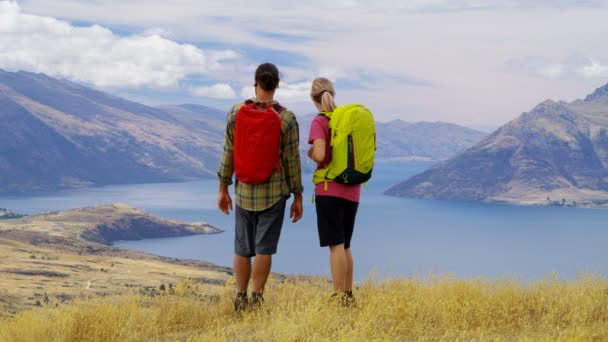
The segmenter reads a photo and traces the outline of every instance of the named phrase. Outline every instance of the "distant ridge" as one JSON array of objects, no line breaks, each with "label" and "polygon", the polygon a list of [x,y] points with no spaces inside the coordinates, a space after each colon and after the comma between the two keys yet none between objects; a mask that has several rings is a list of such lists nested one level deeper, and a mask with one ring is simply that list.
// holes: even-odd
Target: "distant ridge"
[{"label": "distant ridge", "polygon": [[606,206],[608,202],[608,84],[598,89],[584,99],[569,103],[547,100],[503,126],[482,141],[458,155],[388,189],[385,194],[407,197],[546,205],[583,206]]}]

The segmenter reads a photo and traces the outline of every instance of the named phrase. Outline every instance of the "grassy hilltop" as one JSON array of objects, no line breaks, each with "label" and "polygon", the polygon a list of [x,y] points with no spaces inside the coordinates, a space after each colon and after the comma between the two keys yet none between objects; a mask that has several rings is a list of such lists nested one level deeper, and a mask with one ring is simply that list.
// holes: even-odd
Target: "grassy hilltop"
[{"label": "grassy hilltop", "polygon": [[479,279],[461,280],[448,277],[422,280],[412,279],[389,280],[378,283],[369,281],[356,290],[357,304],[355,308],[344,308],[329,301],[330,285],[324,280],[300,280],[274,281],[266,293],[266,306],[258,310],[238,315],[233,312],[230,300],[234,286],[230,280],[217,295],[209,296],[193,282],[183,281],[178,284],[174,293],[157,296],[133,295],[78,301],[60,308],[43,308],[25,312],[12,319],[0,323],[0,340],[21,341],[51,340],[56,341],[204,341],[226,340],[280,341],[457,340],[583,340],[601,341],[608,339],[608,283],[605,278],[588,276],[572,282],[564,282],[554,278],[526,285],[508,279],[488,280]]}]

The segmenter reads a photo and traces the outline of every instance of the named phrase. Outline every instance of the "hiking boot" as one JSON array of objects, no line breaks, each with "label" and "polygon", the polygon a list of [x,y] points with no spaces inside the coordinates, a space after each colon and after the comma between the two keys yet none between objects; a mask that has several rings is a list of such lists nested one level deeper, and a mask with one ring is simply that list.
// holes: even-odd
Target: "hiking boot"
[{"label": "hiking boot", "polygon": [[343,292],[341,299],[341,302],[342,306],[347,307],[352,307],[356,306],[356,302],[351,289],[347,291]]},{"label": "hiking boot", "polygon": [[342,306],[343,307],[352,307],[356,305],[355,300],[355,299],[351,290],[347,291],[337,293],[333,293],[330,298],[331,301]]},{"label": "hiking boot", "polygon": [[236,296],[234,300],[234,308],[235,312],[240,312],[245,311],[248,307],[248,303],[247,292],[237,292]]},{"label": "hiking boot", "polygon": [[260,293],[253,292],[250,304],[250,308],[252,309],[256,309],[261,307],[263,305],[264,301],[263,295],[264,294]]}]

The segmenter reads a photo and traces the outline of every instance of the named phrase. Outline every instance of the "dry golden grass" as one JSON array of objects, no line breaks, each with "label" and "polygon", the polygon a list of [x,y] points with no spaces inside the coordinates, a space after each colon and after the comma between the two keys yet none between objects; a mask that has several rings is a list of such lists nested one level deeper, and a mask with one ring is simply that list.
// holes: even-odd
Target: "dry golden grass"
[{"label": "dry golden grass", "polygon": [[154,297],[131,295],[78,301],[58,309],[42,308],[21,313],[17,317],[0,322],[0,340],[15,341],[207,341],[211,340],[298,341],[437,340],[585,340],[600,341],[608,339],[608,281],[602,276],[587,275],[575,281],[563,281],[552,276],[542,281],[525,284],[509,279],[486,280],[482,279],[461,280],[449,277],[432,277],[422,280],[405,278],[379,282],[367,281],[356,290],[357,306],[352,308],[345,308],[329,301],[330,285],[325,280],[272,282],[266,293],[266,303],[262,309],[238,315],[233,312],[231,302],[233,283],[229,280],[218,296],[201,296],[196,284],[185,280],[179,283],[174,294]]},{"label": "dry golden grass", "polygon": [[[174,284],[183,278],[193,278],[204,281],[212,292],[227,280],[229,269],[202,262],[164,258],[139,252],[113,248],[109,246],[86,240],[81,237],[82,231],[94,229],[100,224],[127,231],[134,228],[128,223],[133,219],[144,218],[158,225],[158,231],[183,226],[182,222],[160,219],[142,211],[122,204],[113,204],[40,214],[14,219],[0,220],[0,316],[11,316],[20,311],[37,306],[57,306],[79,296],[118,294],[144,288],[157,288],[162,285]],[[185,229],[198,233],[213,232],[213,228],[204,223],[188,224]]]},{"label": "dry golden grass", "polygon": [[183,261],[155,256],[139,252],[116,249],[106,246],[79,240],[60,237],[52,237],[42,234],[16,231],[9,234],[0,234],[0,316],[12,316],[17,312],[32,308],[37,305],[48,306],[63,305],[74,298],[92,295],[101,296],[132,292],[146,288],[157,288],[162,285],[176,284],[180,279],[193,278],[206,282],[209,291],[213,292],[215,288],[220,288],[229,277],[227,269],[202,262],[190,261]]}]

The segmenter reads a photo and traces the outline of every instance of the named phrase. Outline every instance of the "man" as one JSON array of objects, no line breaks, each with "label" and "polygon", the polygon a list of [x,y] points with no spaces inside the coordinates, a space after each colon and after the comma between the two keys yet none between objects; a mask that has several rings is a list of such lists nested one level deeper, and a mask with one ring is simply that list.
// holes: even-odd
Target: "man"
[{"label": "man", "polygon": [[[299,147],[299,129],[297,121],[293,113],[280,106],[273,98],[279,83],[279,72],[275,65],[266,62],[257,68],[254,79],[256,98],[250,100],[249,105],[261,107],[265,105],[278,109],[275,114],[280,116],[280,133],[278,150],[279,154],[277,168],[271,167],[271,177],[262,183],[250,184],[242,181],[245,177],[239,177],[239,170],[237,166],[235,189],[236,208],[235,217],[235,252],[234,263],[236,286],[235,310],[240,311],[250,306],[254,307],[260,305],[263,301],[264,288],[271,269],[272,255],[276,253],[279,238],[283,222],[286,201],[293,192],[294,199],[290,209],[290,218],[296,223],[302,216],[302,191]],[[248,137],[235,137],[235,127],[244,104],[240,103],[233,106],[228,115],[223,154],[218,172],[220,182],[218,208],[227,215],[233,208],[228,188],[232,183],[232,176],[235,171],[235,138],[245,139]],[[250,277],[252,281],[252,295],[251,300],[246,296]],[[257,151],[268,146],[249,146],[253,152]],[[272,131],[264,132],[264,136],[272,135]],[[249,140],[249,145],[255,145],[255,140]],[[237,154],[236,158],[242,158],[247,156]],[[240,118],[244,121],[245,115],[241,114]],[[254,257],[253,268],[250,260]],[[241,167],[242,173],[248,172]],[[241,120],[241,128],[245,125]]]}]

